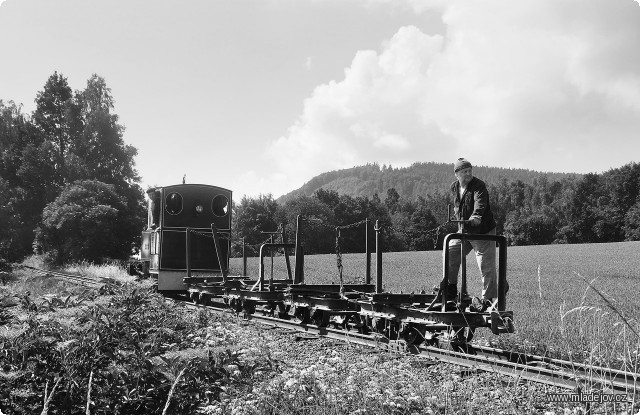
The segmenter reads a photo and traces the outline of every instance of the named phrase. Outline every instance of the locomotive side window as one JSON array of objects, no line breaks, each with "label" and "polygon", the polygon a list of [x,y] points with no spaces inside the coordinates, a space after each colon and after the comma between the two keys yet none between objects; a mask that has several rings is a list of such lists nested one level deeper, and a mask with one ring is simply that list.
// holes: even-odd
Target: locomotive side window
[{"label": "locomotive side window", "polygon": [[182,211],[183,207],[183,201],[181,195],[177,193],[171,193],[166,197],[165,204],[165,208],[167,212],[172,215],[178,215]]},{"label": "locomotive side window", "polygon": [[229,201],[224,195],[218,195],[213,198],[212,205],[212,210],[215,216],[220,217],[226,216],[228,212],[229,206]]}]

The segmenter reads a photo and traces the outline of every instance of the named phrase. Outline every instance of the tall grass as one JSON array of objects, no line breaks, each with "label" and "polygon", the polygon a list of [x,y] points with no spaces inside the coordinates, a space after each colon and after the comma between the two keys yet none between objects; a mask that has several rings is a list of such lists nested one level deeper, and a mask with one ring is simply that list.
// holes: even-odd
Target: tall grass
[{"label": "tall grass", "polygon": [[[511,247],[507,250],[507,277],[510,283],[506,306],[515,314],[516,334],[493,336],[489,330],[478,331],[476,337],[480,342],[554,357],[584,361],[591,360],[616,367],[632,367],[636,365],[637,342],[633,332],[640,332],[637,321],[640,317],[640,256],[636,254],[640,249],[640,241],[624,243]],[[442,251],[387,253],[383,255],[383,286],[386,291],[399,292],[428,291],[442,279]],[[335,255],[314,255],[305,257],[305,276],[308,283],[339,283]],[[365,254],[343,254],[344,276],[347,281],[362,282],[365,276]],[[482,287],[481,277],[472,254],[467,257],[468,283],[470,295],[479,295]],[[286,270],[283,256],[274,258],[275,278],[284,278]],[[256,258],[248,258],[248,275],[258,276],[258,262]],[[232,257],[231,268],[237,275],[241,272],[241,259]],[[267,278],[271,269],[270,258],[265,258]],[[375,255],[372,259],[372,282],[375,282]],[[588,281],[597,278],[589,288]],[[605,347],[617,346],[613,351]]]},{"label": "tall grass", "polygon": [[[32,298],[36,298],[44,296],[78,294],[86,289],[73,283],[64,282],[55,277],[35,272],[28,268],[16,267],[13,273],[14,277],[7,282],[5,289],[12,292],[16,295],[22,297],[27,295]],[[129,283],[135,281],[135,277],[127,275],[124,265],[118,262],[97,265],[89,262],[80,262],[64,266],[55,271],[90,277],[100,281],[109,280],[119,283]],[[21,265],[42,269],[49,269],[42,256],[34,255],[25,259]]]},{"label": "tall grass", "polygon": [[120,262],[107,263],[101,264],[94,264],[90,262],[82,261],[82,262],[71,264],[64,267],[62,271],[70,273],[73,273],[101,280],[106,279],[123,283],[136,281],[136,277],[128,275],[124,264]]}]

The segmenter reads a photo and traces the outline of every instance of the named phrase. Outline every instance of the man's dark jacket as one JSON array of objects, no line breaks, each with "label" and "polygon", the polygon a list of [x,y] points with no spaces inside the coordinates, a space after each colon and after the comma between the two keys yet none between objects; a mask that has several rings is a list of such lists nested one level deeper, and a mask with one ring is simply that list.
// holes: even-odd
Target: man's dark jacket
[{"label": "man's dark jacket", "polygon": [[459,190],[460,186],[459,182],[455,181],[451,184],[450,189],[453,194],[454,200],[454,211],[455,215],[458,220],[468,220],[472,215],[481,218],[481,223],[477,227],[470,224],[465,224],[464,233],[472,233],[483,234],[488,232],[495,228],[496,224],[490,207],[488,191],[484,182],[474,176],[467,186],[461,199]]}]

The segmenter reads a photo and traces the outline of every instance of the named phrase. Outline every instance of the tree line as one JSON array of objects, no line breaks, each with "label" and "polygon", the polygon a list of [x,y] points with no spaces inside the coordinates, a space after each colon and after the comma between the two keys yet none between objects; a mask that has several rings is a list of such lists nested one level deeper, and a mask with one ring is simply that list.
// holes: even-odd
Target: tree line
[{"label": "tree line", "polygon": [[[362,196],[371,198],[375,193],[383,197],[387,191],[392,188],[405,198],[415,200],[419,197],[440,192],[448,187],[453,179],[452,163],[416,162],[409,166],[396,168],[391,165],[372,163],[345,169],[331,171],[320,174],[312,178],[300,188],[278,198],[278,202],[282,203],[290,198],[301,195],[311,196],[317,189],[332,190],[355,197]],[[508,177],[510,181],[518,180],[530,184],[537,178],[544,174],[549,181],[578,178],[582,175],[570,173],[542,173],[533,170],[480,166],[474,166],[474,173],[487,183],[498,183],[502,177]]]},{"label": "tree line", "polygon": [[55,72],[47,81],[35,99],[36,107],[32,114],[23,114],[21,104],[0,102],[0,259],[14,262],[35,251],[43,253],[53,262],[86,259],[98,261],[104,258],[125,259],[131,254],[133,246],[139,243],[140,229],[145,217],[144,198],[134,160],[138,150],[122,141],[124,129],[114,112],[114,100],[104,79],[94,73],[88,81],[85,90],[72,91],[65,76]]},{"label": "tree line", "polygon": [[[311,195],[297,194],[289,196],[280,204],[270,195],[261,195],[255,198],[243,197],[234,207],[234,234],[243,239],[250,250],[269,237],[266,233],[282,228],[289,241],[294,240],[297,216],[302,216],[302,238],[306,252],[311,254],[335,252],[336,248],[344,252],[365,252],[365,224],[361,222],[367,218],[378,221],[384,251],[395,251],[441,249],[444,236],[457,230],[455,225],[446,223],[448,204],[452,203],[452,197],[445,188],[417,198],[404,198],[394,187],[387,189],[383,199],[376,193],[371,197],[340,194],[334,190],[318,189]],[[499,177],[488,183],[490,203],[496,219],[498,234],[505,235],[510,245],[523,245],[565,243],[587,243],[633,241],[640,240],[640,164],[633,162],[619,168],[615,168],[601,174],[592,173],[581,176],[568,176],[552,180],[544,173],[530,183]],[[369,223],[369,243],[373,244],[373,223]],[[338,228],[341,236],[338,242]]]}]

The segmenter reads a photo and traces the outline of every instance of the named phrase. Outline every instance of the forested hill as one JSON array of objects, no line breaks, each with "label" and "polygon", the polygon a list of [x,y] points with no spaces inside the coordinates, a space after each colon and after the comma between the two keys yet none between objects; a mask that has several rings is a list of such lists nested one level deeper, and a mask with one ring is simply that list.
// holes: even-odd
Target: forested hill
[{"label": "forested hill", "polygon": [[[376,163],[323,173],[315,177],[301,187],[279,198],[278,202],[283,203],[297,196],[303,195],[310,196],[320,188],[355,197],[361,196],[370,197],[377,193],[380,197],[384,197],[388,189],[395,188],[399,195],[406,200],[415,200],[419,196],[424,196],[446,191],[451,182],[455,180],[452,163],[418,162],[408,167],[396,168],[389,166],[380,166]],[[518,180],[526,184],[532,184],[535,179],[543,175],[550,181],[560,180],[564,178],[577,179],[582,175],[576,174],[539,172],[526,169],[514,169],[480,166],[474,166],[474,175],[480,178],[488,184],[497,184],[504,178],[509,182]]]}]

